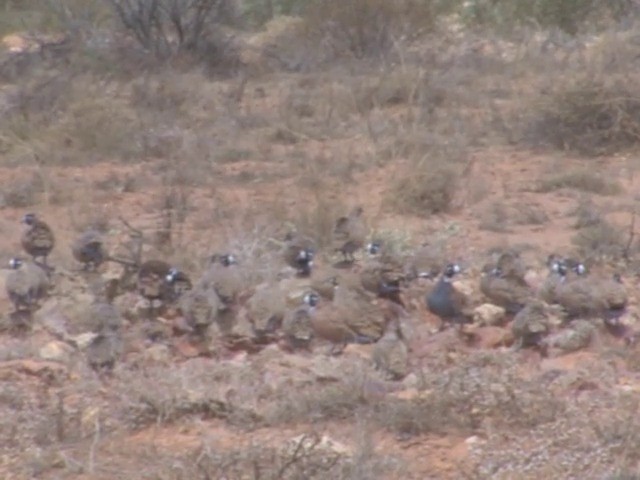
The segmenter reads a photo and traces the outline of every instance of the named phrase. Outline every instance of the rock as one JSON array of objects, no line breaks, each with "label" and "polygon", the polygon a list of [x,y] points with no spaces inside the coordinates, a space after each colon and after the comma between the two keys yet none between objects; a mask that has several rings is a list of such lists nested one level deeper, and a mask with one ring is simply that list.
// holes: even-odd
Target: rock
[{"label": "rock", "polygon": [[475,347],[483,349],[493,349],[510,345],[513,343],[513,334],[509,329],[493,326],[483,326],[471,330],[472,342]]},{"label": "rock", "polygon": [[97,334],[93,332],[86,332],[81,334],[69,337],[69,340],[74,343],[79,350],[85,350],[97,336]]},{"label": "rock", "polygon": [[149,347],[145,350],[143,354],[143,358],[148,361],[159,363],[169,363],[171,359],[171,353],[169,349],[166,345],[158,344],[154,344]]},{"label": "rock", "polygon": [[486,303],[475,308],[473,312],[473,323],[482,326],[493,326],[501,324],[505,317],[505,309],[502,307],[488,303]]},{"label": "rock", "polygon": [[67,363],[70,359],[73,352],[73,348],[67,344],[60,341],[52,341],[40,348],[39,353],[39,357],[45,360],[54,361],[62,363]]}]

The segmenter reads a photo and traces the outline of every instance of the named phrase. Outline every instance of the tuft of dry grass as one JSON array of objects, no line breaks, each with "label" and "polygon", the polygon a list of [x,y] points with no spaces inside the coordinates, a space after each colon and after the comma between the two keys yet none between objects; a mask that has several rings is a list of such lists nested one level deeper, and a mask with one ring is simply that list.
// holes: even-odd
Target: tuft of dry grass
[{"label": "tuft of dry grass", "polygon": [[585,168],[571,170],[555,175],[549,176],[540,180],[538,185],[536,191],[543,193],[550,192],[565,188],[569,188],[588,193],[594,193],[600,195],[616,195],[621,193],[623,189],[619,182],[614,179],[608,178]]},{"label": "tuft of dry grass", "polygon": [[611,223],[602,217],[599,221],[590,223],[589,225],[579,229],[572,239],[572,243],[576,246],[579,254],[584,258],[595,260],[614,260],[622,258],[624,256],[629,238],[629,232]]},{"label": "tuft of dry grass", "polygon": [[403,214],[411,214],[426,217],[436,214],[449,212],[453,204],[459,180],[459,175],[453,167],[433,165],[429,162],[419,162],[398,177],[387,193],[387,202],[397,212]]}]

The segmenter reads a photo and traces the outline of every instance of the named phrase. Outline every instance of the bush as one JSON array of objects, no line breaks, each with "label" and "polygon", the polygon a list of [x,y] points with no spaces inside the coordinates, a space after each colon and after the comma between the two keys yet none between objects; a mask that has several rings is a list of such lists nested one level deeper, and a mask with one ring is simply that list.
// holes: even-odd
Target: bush
[{"label": "bush", "polygon": [[392,205],[397,212],[404,214],[412,214],[422,216],[448,212],[452,205],[458,185],[459,175],[453,167],[427,164],[420,161],[415,167],[410,169],[397,180],[388,193],[388,203]]},{"label": "bush", "polygon": [[630,77],[618,77],[611,80],[596,79],[591,76],[569,81],[559,85],[556,91],[538,100],[533,108],[534,119],[529,128],[529,134],[533,140],[561,149],[572,151],[591,156],[608,155],[636,145],[640,136],[640,96],[636,81]]},{"label": "bush", "polygon": [[504,31],[510,30],[515,27],[535,25],[545,29],[554,28],[573,35],[586,28],[605,24],[606,20],[617,20],[628,16],[634,10],[634,2],[630,0],[612,0],[605,2],[589,0],[474,0],[464,3],[462,13],[466,24],[485,26]]},{"label": "bush", "polygon": [[306,10],[304,16],[308,32],[322,39],[322,43],[328,43],[337,55],[346,51],[357,58],[384,56],[393,46],[395,42],[407,36],[415,37],[432,29],[439,14],[442,10],[441,3],[434,0],[404,0],[391,2],[386,0],[314,0]]},{"label": "bush", "polygon": [[109,0],[118,18],[126,30],[130,32],[145,50],[153,53],[156,57],[164,59],[181,52],[202,53],[205,48],[210,46],[215,27],[231,16],[233,2],[226,0],[204,0],[196,2],[187,0]]}]

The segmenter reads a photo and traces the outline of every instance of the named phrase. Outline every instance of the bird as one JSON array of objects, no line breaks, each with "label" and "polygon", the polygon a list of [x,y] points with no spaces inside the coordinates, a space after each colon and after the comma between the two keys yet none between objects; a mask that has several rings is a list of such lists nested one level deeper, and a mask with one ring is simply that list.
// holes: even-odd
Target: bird
[{"label": "bird", "polygon": [[553,304],[557,303],[557,289],[562,283],[566,282],[567,267],[562,258],[556,255],[550,255],[547,260],[547,264],[549,271],[547,277],[539,288],[538,295],[539,297],[549,304]]},{"label": "bird", "polygon": [[342,285],[337,286],[335,297],[333,301],[319,303],[311,318],[311,327],[315,337],[326,340],[332,344],[330,354],[335,355],[341,353],[348,343],[366,344],[375,343],[384,333],[386,319],[382,310],[379,306],[373,303],[371,297],[360,286]]},{"label": "bird", "polygon": [[529,288],[524,281],[524,276],[521,276],[508,269],[506,274],[500,267],[493,267],[488,263],[483,269],[480,281],[480,290],[489,301],[494,304],[504,308],[507,314],[517,314],[527,303],[533,293]]},{"label": "bird", "polygon": [[382,371],[389,380],[402,380],[408,373],[408,358],[409,352],[404,337],[399,319],[394,319],[388,322],[385,332],[382,337],[378,340],[374,346],[372,354],[372,359],[376,368]]},{"label": "bird", "polygon": [[435,279],[440,273],[442,269],[442,249],[435,245],[429,243],[425,243],[411,254],[406,262],[404,267],[407,280],[414,280],[420,278]]},{"label": "bird", "polygon": [[284,257],[286,264],[295,269],[299,277],[307,277],[311,275],[316,249],[315,242],[310,238],[290,231],[285,238]]},{"label": "bird", "polygon": [[259,287],[247,301],[247,313],[249,321],[252,326],[253,332],[257,340],[261,342],[267,342],[274,337],[276,333],[282,324],[286,309],[285,295],[278,284],[267,284]]},{"label": "bird", "polygon": [[113,369],[117,360],[122,356],[124,348],[124,343],[119,331],[105,330],[97,334],[92,340],[88,346],[86,352],[87,362],[92,369],[99,372],[104,371],[109,371]]},{"label": "bird", "polygon": [[365,264],[360,273],[360,281],[363,288],[368,291],[381,298],[386,298],[404,307],[404,303],[401,297],[401,285],[404,280],[404,276],[402,272],[402,264],[394,265],[390,260],[386,263],[377,259],[370,259]]},{"label": "bird", "polygon": [[146,260],[140,267],[137,274],[137,289],[140,295],[151,302],[157,300],[165,302],[173,298],[172,286],[170,279],[173,278],[171,274],[172,267],[167,262],[160,260]]},{"label": "bird", "polygon": [[171,301],[176,301],[184,294],[192,289],[193,285],[188,275],[184,272],[175,267],[171,267],[166,276],[166,282],[170,285],[169,296]]},{"label": "bird", "polygon": [[439,317],[442,321],[443,328],[448,323],[453,323],[459,325],[470,322],[471,315],[466,310],[467,299],[461,292],[456,289],[452,283],[455,276],[461,272],[461,267],[457,264],[449,263],[444,269],[438,281],[427,296],[426,302],[429,311]]},{"label": "bird", "polygon": [[244,282],[243,273],[238,264],[236,257],[232,254],[213,254],[209,260],[209,265],[202,276],[198,281],[197,284],[204,288],[213,287],[216,291],[224,305],[230,305],[234,303],[238,296],[244,290]]},{"label": "bird", "polygon": [[182,295],[178,301],[178,309],[182,314],[191,333],[195,337],[201,339],[205,337],[210,326],[216,321],[218,312],[222,307],[221,301],[214,288],[204,288],[201,286],[197,286]]},{"label": "bird", "polygon": [[335,250],[339,252],[343,255],[345,261],[352,263],[355,261],[354,253],[365,246],[368,230],[363,217],[364,212],[362,206],[357,206],[346,216],[340,217],[336,222],[332,234],[334,244],[336,245]]},{"label": "bird", "polygon": [[314,337],[314,332],[311,323],[311,318],[315,312],[315,308],[320,300],[320,296],[316,292],[310,291],[305,294],[302,299],[302,304],[293,309],[286,311],[282,323],[282,336],[288,347],[294,350],[304,349],[308,350]]},{"label": "bird", "polygon": [[11,269],[6,279],[6,290],[9,298],[13,304],[16,311],[24,310],[31,311],[37,306],[38,302],[46,296],[50,285],[49,278],[46,272],[37,264],[15,257],[10,260],[9,265]]},{"label": "bird", "polygon": [[619,320],[626,310],[628,303],[628,295],[625,287],[619,275],[608,277],[592,276],[586,266],[577,262],[571,270],[574,274],[574,281],[563,281],[557,289],[557,303],[561,305],[567,313],[569,319],[578,318],[600,318],[612,333],[616,333],[619,326]]},{"label": "bird", "polygon": [[47,257],[53,249],[55,245],[55,237],[52,230],[47,223],[41,220],[33,213],[27,213],[22,217],[22,222],[27,227],[22,234],[21,243],[24,250],[33,258],[34,263],[38,257],[43,259],[43,265],[47,266]]},{"label": "bird", "polygon": [[105,251],[103,242],[102,235],[93,228],[82,233],[72,244],[72,253],[74,258],[83,265],[83,270],[95,270],[107,259],[107,255]]},{"label": "bird", "polygon": [[533,299],[515,315],[511,328],[515,342],[515,348],[518,349],[528,347],[536,347],[541,348],[543,345],[542,340],[549,332],[550,328],[548,306],[544,301],[537,299]]}]

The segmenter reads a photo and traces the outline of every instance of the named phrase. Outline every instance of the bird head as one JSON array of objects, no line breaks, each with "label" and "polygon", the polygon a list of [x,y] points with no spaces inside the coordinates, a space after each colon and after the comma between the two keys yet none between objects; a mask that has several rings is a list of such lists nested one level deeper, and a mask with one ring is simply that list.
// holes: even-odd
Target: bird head
[{"label": "bird head", "polygon": [[314,292],[310,292],[306,294],[305,294],[303,298],[303,302],[308,305],[312,307],[316,306],[319,300],[319,295]]},{"label": "bird head", "polygon": [[34,224],[36,219],[36,215],[33,213],[28,213],[23,216],[22,221],[23,224],[30,226]]},{"label": "bird head", "polygon": [[11,258],[9,262],[9,265],[11,269],[18,269],[23,263],[23,262],[20,258],[14,257],[15,258]]}]

